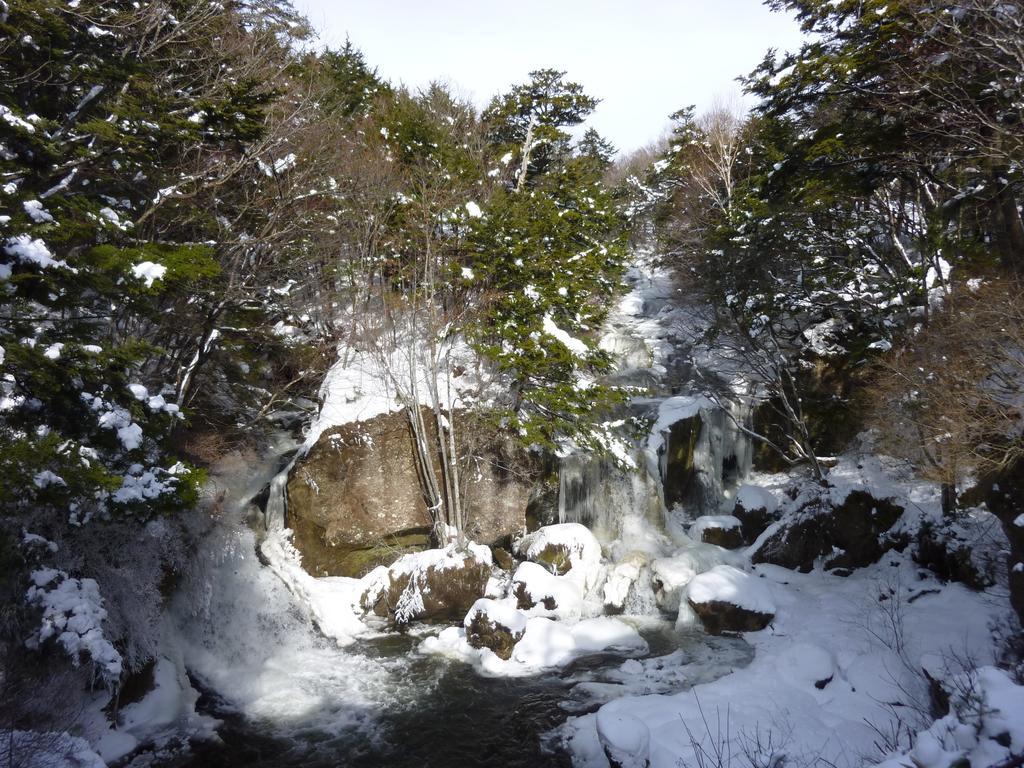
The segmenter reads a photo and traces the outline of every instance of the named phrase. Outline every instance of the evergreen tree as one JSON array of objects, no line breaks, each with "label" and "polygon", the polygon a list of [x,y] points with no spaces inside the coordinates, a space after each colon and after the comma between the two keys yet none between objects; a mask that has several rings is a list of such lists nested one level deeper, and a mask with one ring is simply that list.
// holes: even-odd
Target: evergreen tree
[{"label": "evergreen tree", "polygon": [[566,128],[580,124],[599,102],[584,93],[582,85],[564,81],[565,72],[549,69],[530,72],[530,83],[515,86],[507,93],[494,98],[481,117],[488,128],[488,138],[494,148],[495,156],[503,155],[505,164],[516,171],[514,186],[520,191],[564,159],[569,152],[571,140]]},{"label": "evergreen tree", "polygon": [[613,398],[613,392],[600,383],[597,376],[608,367],[608,356],[597,348],[594,338],[607,311],[608,301],[618,288],[624,257],[624,222],[600,179],[603,169],[600,153],[609,149],[591,134],[592,149],[599,156],[568,157],[566,127],[580,123],[596,104],[577,84],[562,81],[563,73],[545,70],[531,74],[532,82],[496,99],[485,115],[496,154],[518,141],[522,170],[513,189],[496,191],[483,217],[475,220],[470,238],[471,266],[483,316],[473,332],[478,350],[506,376],[512,392],[506,416],[526,442],[548,444],[566,436],[594,444],[593,419]]}]

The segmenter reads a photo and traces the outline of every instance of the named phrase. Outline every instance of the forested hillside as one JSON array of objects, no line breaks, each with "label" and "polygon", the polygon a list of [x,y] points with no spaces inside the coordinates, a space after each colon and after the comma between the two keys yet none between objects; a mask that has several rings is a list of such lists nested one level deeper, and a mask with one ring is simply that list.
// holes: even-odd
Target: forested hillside
[{"label": "forested hillside", "polygon": [[[184,604],[205,620],[238,573],[274,573],[300,604],[252,626],[279,628],[293,612],[338,647],[364,636],[375,612],[388,632],[421,621],[465,622],[426,639],[419,650],[467,661],[488,675],[533,676],[591,652],[650,650],[636,629],[609,614],[670,614],[672,631],[770,632],[768,620],[703,615],[694,577],[728,568],[727,587],[757,572],[779,595],[782,565],[813,595],[832,589],[799,579],[841,569],[852,584],[890,552],[940,599],[974,611],[992,654],[935,683],[932,669],[900,650],[914,683],[893,683],[898,698],[919,682],[937,699],[882,726],[848,705],[880,734],[870,763],[931,768],[1022,765],[1024,731],[967,706],[983,689],[1020,714],[1020,624],[1024,608],[1024,8],[1017,0],[769,0],[774,11],[794,15],[806,33],[800,51],[772,52],[741,82],[754,107],[679,108],[661,142],[624,154],[586,123],[601,100],[560,69],[538,68],[481,107],[441,82],[417,90],[393,83],[352,43],[324,49],[288,0],[0,0],[0,766],[171,765],[215,730],[196,701],[221,695],[208,655],[192,665],[172,606]],[[608,726],[593,697],[562,744],[576,764],[729,766],[719,749],[672,753],[654,729],[661,711],[613,709],[626,725]],[[188,710],[147,731],[137,703],[164,687],[159,669],[173,660]],[[825,765],[759,744],[741,765]],[[948,711],[975,734],[954,749],[936,729]],[[754,585],[744,611],[774,619],[777,606]],[[645,694],[676,692],[644,657]],[[216,569],[244,548],[248,559],[228,577]],[[722,602],[721,584],[704,581],[709,603]],[[841,522],[806,528],[814,515]]]}]

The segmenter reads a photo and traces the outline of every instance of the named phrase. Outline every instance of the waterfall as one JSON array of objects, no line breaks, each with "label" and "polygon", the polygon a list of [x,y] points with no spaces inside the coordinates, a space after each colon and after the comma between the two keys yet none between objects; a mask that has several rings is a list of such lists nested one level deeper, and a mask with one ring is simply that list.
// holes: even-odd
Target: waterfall
[{"label": "waterfall", "polygon": [[687,521],[702,514],[719,514],[733,487],[751,471],[752,443],[739,426],[750,419],[750,406],[745,403],[731,403],[728,411],[703,398],[678,397],[659,413],[676,414],[658,422],[655,438],[645,450],[636,448],[632,454],[638,469],[625,469],[610,459],[577,452],[561,459],[559,472],[558,520],[583,524],[595,534],[613,561],[618,561],[632,552],[642,552],[654,558],[671,550],[671,537],[681,537]]},{"label": "waterfall", "polygon": [[694,479],[699,490],[691,499],[696,506],[698,514],[717,514],[728,497],[728,491],[750,472],[753,450],[750,438],[739,428],[738,424],[745,424],[750,416],[750,408],[748,404],[730,402],[727,409],[719,407],[700,409],[701,426],[693,453]]},{"label": "waterfall", "polygon": [[582,524],[589,528],[602,543],[614,550],[612,554],[620,556],[630,551],[650,552],[661,547],[663,536],[663,506],[658,482],[645,471],[638,452],[637,459],[641,469],[633,470],[620,467],[610,459],[577,453],[564,457],[560,463],[558,510],[560,522],[573,522]]},{"label": "waterfall", "polygon": [[294,459],[270,480],[264,515],[265,528],[269,532],[277,532],[283,530],[286,526],[287,496],[286,492],[289,475],[295,463]]}]

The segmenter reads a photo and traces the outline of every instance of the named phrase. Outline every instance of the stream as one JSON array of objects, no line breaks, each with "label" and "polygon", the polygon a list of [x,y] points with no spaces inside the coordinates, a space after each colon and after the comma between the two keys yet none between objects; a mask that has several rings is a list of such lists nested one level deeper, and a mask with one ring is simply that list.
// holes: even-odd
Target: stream
[{"label": "stream", "polygon": [[668,693],[719,677],[750,662],[753,650],[741,639],[680,633],[660,614],[629,617],[647,641],[650,650],[641,660],[610,652],[581,658],[565,668],[530,677],[486,678],[465,662],[416,652],[421,639],[442,627],[421,626],[404,635],[381,630],[343,648],[319,633],[303,606],[257,554],[261,522],[247,500],[281,464],[279,460],[266,473],[251,472],[241,503],[232,504],[207,534],[173,604],[165,630],[166,641],[198,692],[197,713],[218,719],[218,740],[194,740],[190,749],[150,763],[166,768],[317,767],[348,766],[355,768],[420,766],[569,766],[571,758],[561,749],[557,729],[571,716],[589,712],[618,695]]}]

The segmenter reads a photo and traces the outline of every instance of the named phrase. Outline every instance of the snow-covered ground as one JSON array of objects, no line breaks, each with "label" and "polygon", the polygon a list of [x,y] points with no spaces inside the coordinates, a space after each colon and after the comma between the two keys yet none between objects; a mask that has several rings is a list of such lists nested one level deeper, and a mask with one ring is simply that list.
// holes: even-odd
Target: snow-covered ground
[{"label": "snow-covered ground", "polygon": [[[788,765],[858,766],[886,758],[885,734],[894,736],[894,747],[906,747],[907,726],[915,732],[928,726],[928,685],[921,669],[943,676],[961,671],[961,664],[990,665],[996,661],[992,629],[1007,619],[1005,598],[975,593],[958,584],[941,584],[902,554],[891,554],[877,564],[845,578],[815,571],[807,575],[764,564],[750,570],[758,588],[755,601],[758,607],[777,606],[774,622],[765,630],[745,635],[756,651],[752,664],[713,682],[678,694],[620,698],[605,705],[599,713],[571,719],[561,731],[576,766],[608,766],[600,732],[602,717],[622,716],[620,750],[634,743],[652,768],[706,765],[710,755],[728,752],[744,767],[747,753],[755,753],[754,765],[773,765],[772,758],[786,754]],[[620,738],[614,727],[604,740]]]}]

